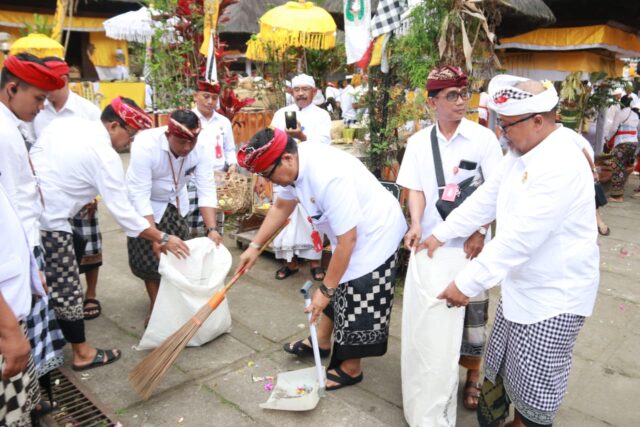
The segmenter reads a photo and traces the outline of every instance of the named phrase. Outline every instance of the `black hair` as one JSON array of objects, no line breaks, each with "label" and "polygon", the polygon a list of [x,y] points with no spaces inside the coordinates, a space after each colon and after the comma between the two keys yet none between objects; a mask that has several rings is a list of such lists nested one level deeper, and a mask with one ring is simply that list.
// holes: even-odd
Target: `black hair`
[{"label": "black hair", "polygon": [[41,60],[46,66],[46,62],[51,62],[49,61],[58,62],[64,62],[66,61],[62,58],[55,56],[48,56],[41,59]]},{"label": "black hair", "polygon": [[[256,133],[250,140],[249,147],[254,147],[252,148],[257,149],[263,146],[269,142],[274,138],[274,133],[273,129],[269,128],[264,128]],[[285,148],[284,153],[297,154],[297,142],[291,136],[287,135],[287,144]]]},{"label": "black hair", "polygon": [[172,112],[170,116],[172,119],[178,122],[183,125],[189,129],[196,129],[199,125],[199,119],[193,111],[184,109],[179,109]]},{"label": "black hair", "polygon": [[630,96],[626,95],[624,95],[620,100],[620,104],[625,108],[630,106],[632,100]]},{"label": "black hair", "polygon": [[443,90],[441,89],[436,89],[434,90],[428,90],[428,97],[430,98],[434,98],[438,96],[438,94]]},{"label": "black hair", "polygon": [[[29,86],[23,80],[16,76],[7,69],[7,67],[3,67],[0,73],[0,89],[2,89],[10,82],[16,82],[18,86]],[[39,64],[45,66],[44,62],[39,58],[29,53],[22,52],[15,55],[15,57],[22,61],[27,61]]]},{"label": "black hair", "polygon": [[[109,123],[110,122],[117,121],[120,126],[124,127],[126,124],[115,111],[111,105],[111,103],[104,108],[99,119],[103,122]],[[122,97],[122,102],[129,105],[134,107],[139,108],[135,101],[129,98]]]}]

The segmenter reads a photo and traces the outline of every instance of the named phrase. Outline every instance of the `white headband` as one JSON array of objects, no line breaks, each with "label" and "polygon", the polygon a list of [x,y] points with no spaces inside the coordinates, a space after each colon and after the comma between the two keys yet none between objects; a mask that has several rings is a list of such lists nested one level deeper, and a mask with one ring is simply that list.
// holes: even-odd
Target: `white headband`
[{"label": "white headband", "polygon": [[535,95],[514,87],[519,83],[531,80],[522,77],[507,75],[498,75],[491,80],[488,87],[488,93],[490,97],[489,108],[493,110],[498,114],[508,116],[514,116],[533,113],[541,113],[550,111],[558,104],[559,98],[555,89],[552,84],[545,91]]},{"label": "white headband", "polygon": [[315,83],[314,78],[310,76],[305,74],[300,74],[292,79],[292,87],[307,86],[315,88]]}]

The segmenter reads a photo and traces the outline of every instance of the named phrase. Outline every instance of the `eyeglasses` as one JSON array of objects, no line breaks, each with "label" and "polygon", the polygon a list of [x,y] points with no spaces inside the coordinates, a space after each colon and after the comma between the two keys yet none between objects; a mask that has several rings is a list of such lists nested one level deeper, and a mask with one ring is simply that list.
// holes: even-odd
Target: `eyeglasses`
[{"label": "eyeglasses", "polygon": [[259,172],[256,174],[267,179],[271,181],[272,176],[281,163],[282,157],[278,157],[274,164],[273,168],[266,174],[263,173],[265,172]]},{"label": "eyeglasses", "polygon": [[521,119],[511,123],[504,124],[501,120],[498,120],[498,125],[502,130],[502,131],[506,133],[508,129],[509,128],[516,125],[526,121],[538,115],[538,113],[534,113]]},{"label": "eyeglasses", "polygon": [[132,140],[133,140],[136,135],[138,131],[129,127],[126,125],[121,125],[120,123],[120,125],[127,133],[131,141]]},{"label": "eyeglasses", "polygon": [[471,96],[470,92],[466,89],[462,89],[464,90],[456,91],[451,91],[446,94],[444,98],[448,101],[451,102],[455,102],[460,98],[464,101],[465,101],[469,100]]}]

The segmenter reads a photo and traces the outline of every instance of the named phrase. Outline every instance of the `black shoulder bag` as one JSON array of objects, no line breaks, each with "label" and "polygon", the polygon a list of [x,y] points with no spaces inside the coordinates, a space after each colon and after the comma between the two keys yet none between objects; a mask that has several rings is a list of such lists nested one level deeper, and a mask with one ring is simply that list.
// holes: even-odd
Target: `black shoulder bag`
[{"label": "black shoulder bag", "polygon": [[434,165],[439,193],[439,197],[435,205],[443,220],[446,220],[447,216],[456,208],[464,202],[478,187],[480,183],[476,181],[474,176],[468,178],[458,184],[459,188],[454,201],[446,201],[441,199],[445,186],[445,182],[442,164],[437,137],[436,125],[434,125],[431,134],[431,141]]}]

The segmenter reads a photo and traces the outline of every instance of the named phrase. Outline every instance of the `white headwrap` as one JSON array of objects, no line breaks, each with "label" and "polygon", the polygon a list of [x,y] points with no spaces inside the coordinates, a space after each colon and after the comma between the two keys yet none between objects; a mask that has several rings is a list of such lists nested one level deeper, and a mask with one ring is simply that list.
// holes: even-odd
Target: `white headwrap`
[{"label": "white headwrap", "polygon": [[622,96],[626,93],[625,92],[622,88],[617,87],[619,88],[617,88],[611,92],[611,95],[616,96]]},{"label": "white headwrap", "polygon": [[298,75],[292,79],[292,87],[308,86],[311,87],[316,88],[314,79],[310,76],[305,74],[301,74],[299,75]]},{"label": "white headwrap", "polygon": [[488,93],[490,97],[489,108],[493,110],[498,114],[508,116],[514,116],[535,113],[541,113],[550,111],[557,105],[559,100],[558,95],[553,85],[549,85],[545,91],[535,95],[514,87],[519,83],[530,80],[530,79],[509,75],[498,75],[491,80],[488,87]]}]

